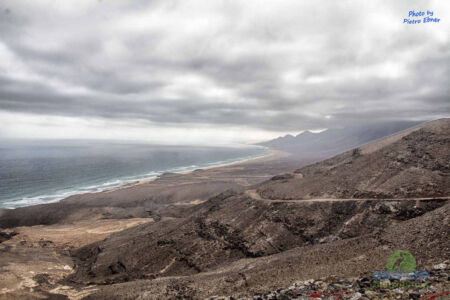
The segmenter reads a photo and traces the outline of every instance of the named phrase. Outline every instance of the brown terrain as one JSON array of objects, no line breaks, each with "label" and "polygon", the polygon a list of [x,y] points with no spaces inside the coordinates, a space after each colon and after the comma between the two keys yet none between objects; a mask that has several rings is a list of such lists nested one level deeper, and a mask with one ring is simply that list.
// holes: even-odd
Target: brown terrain
[{"label": "brown terrain", "polygon": [[[246,187],[270,178],[280,172],[293,171],[292,160],[286,158],[287,154],[275,151],[271,156],[216,168],[202,169],[186,174],[165,174],[155,180],[144,181],[111,191],[73,196],[56,203],[19,208],[14,210],[0,209],[0,299],[44,299],[48,297],[78,299],[91,292],[96,288],[68,285],[60,281],[73,272],[74,265],[70,250],[104,239],[114,232],[144,223],[178,218],[183,215],[188,215],[194,206],[227,189],[242,190]],[[300,165],[305,162],[295,162]]]},{"label": "brown terrain", "polygon": [[0,245],[0,299],[32,298],[111,299],[201,299],[216,295],[239,297],[250,296],[289,286],[297,281],[336,275],[347,278],[365,276],[375,270],[383,270],[388,256],[398,248],[414,253],[419,269],[427,269],[450,258],[450,177],[450,119],[441,119],[360,147],[320,162],[303,167],[307,162],[292,162],[285,157],[181,174],[167,174],[154,181],[106,193],[75,196],[55,204],[0,211],[0,226],[4,228]]}]

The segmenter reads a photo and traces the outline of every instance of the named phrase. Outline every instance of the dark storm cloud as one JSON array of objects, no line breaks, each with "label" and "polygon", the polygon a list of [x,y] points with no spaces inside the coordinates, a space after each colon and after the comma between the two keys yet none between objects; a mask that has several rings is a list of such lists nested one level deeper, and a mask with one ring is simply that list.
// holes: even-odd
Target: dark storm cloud
[{"label": "dark storm cloud", "polygon": [[[263,3],[256,1],[191,2],[185,1],[120,2],[116,1],[80,1],[78,6],[63,2],[53,6],[49,3],[4,1],[0,6],[0,111],[60,116],[97,117],[109,119],[143,120],[167,126],[185,126],[200,124],[215,126],[243,126],[272,131],[294,131],[392,119],[421,120],[449,115],[450,50],[448,35],[448,20],[439,24],[403,25],[402,21],[412,7],[409,1],[390,2],[382,0],[370,5],[355,1],[342,3],[324,0],[300,4],[296,1]],[[415,1],[414,9],[432,9],[443,19],[448,19],[450,9],[446,2],[431,2]]]}]

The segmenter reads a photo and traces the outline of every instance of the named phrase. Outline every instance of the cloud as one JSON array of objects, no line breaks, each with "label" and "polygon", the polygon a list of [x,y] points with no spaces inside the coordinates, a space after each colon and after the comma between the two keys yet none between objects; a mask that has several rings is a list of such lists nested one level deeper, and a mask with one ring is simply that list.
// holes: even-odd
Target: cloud
[{"label": "cloud", "polygon": [[[391,120],[425,120],[449,115],[450,50],[449,37],[450,4],[445,1],[339,1],[196,1],[77,1],[76,6],[70,2],[39,1],[25,2],[5,0],[0,5],[0,109],[5,115],[20,114],[24,123],[37,117],[74,118],[131,127],[135,124],[164,132],[164,128],[198,131],[207,128],[212,136],[240,128],[246,132],[246,140],[253,139],[249,135],[270,136],[279,133]],[[432,11],[443,21],[435,24],[403,25],[403,20],[411,9]],[[2,135],[14,135],[14,127],[2,128]],[[52,136],[50,129],[45,134]]]}]

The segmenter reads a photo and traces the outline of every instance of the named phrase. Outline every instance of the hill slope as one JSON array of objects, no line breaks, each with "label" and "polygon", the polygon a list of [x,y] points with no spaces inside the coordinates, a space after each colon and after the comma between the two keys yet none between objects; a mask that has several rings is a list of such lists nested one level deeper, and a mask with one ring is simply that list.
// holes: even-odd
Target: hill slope
[{"label": "hill slope", "polygon": [[299,169],[292,175],[277,177],[273,180],[262,184],[258,187],[258,192],[262,197],[272,199],[346,198],[394,198],[417,197],[434,197],[450,195],[450,119],[442,119],[427,123],[419,127],[361,147],[309,166]]},{"label": "hill slope", "polygon": [[[195,207],[189,217],[172,219],[146,224],[114,234],[107,239],[76,250],[73,254],[77,267],[70,281],[83,284],[107,284],[134,281],[130,283],[105,287],[93,298],[107,298],[117,294],[122,298],[135,297],[154,298],[172,296],[204,297],[219,293],[238,295],[289,285],[293,280],[335,274],[351,276],[382,268],[383,260],[393,251],[400,247],[412,251],[418,260],[420,268],[449,258],[448,222],[449,198],[449,147],[450,119],[427,123],[416,130],[366,145],[358,151],[344,153],[331,159],[301,169],[295,174],[282,175],[241,193],[229,192],[221,194]],[[373,196],[395,198],[373,200]],[[301,198],[316,198],[311,200],[294,200]],[[343,196],[354,199],[336,199]],[[412,198],[399,200],[400,196]],[[425,196],[431,199],[417,199]],[[316,199],[325,197],[334,199]]]},{"label": "hill slope", "polygon": [[[285,288],[296,282],[313,278],[320,278],[324,281],[333,274],[344,277],[371,277],[371,271],[384,269],[386,261],[390,254],[397,249],[409,250],[416,257],[419,269],[430,269],[433,265],[449,259],[450,242],[447,229],[450,225],[450,205],[448,204],[425,214],[400,223],[389,226],[382,230],[372,233],[353,238],[335,240],[331,242],[298,247],[268,256],[240,259],[220,267],[187,276],[171,276],[133,281],[100,287],[98,292],[88,297],[88,299],[159,299],[163,298],[178,299],[201,299],[214,295],[230,295],[236,297]],[[404,294],[404,299],[411,299],[408,294]],[[266,299],[280,299],[270,297]]]}]

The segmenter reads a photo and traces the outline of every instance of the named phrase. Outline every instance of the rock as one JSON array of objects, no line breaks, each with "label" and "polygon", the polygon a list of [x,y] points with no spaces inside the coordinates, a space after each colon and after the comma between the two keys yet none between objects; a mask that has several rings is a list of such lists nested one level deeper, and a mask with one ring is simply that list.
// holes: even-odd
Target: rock
[{"label": "rock", "polygon": [[358,292],[357,292],[349,299],[353,300],[357,300],[361,298],[362,294]]},{"label": "rock", "polygon": [[448,265],[444,263],[439,264],[435,265],[433,267],[434,270],[440,270],[447,269]]},{"label": "rock", "polygon": [[369,296],[367,297],[372,297],[376,295],[377,294],[373,291],[367,290],[365,291],[365,295]]},{"label": "rock", "polygon": [[53,241],[49,240],[41,240],[38,242],[39,246],[43,247],[47,247],[53,244]]},{"label": "rock", "polygon": [[324,290],[328,289],[328,284],[324,282],[323,281],[320,285],[321,289]]},{"label": "rock", "polygon": [[12,238],[13,237],[18,234],[18,233],[14,231],[10,232],[1,231],[0,229],[0,243],[1,243]]},{"label": "rock", "polygon": [[277,175],[271,178],[272,181],[282,180],[286,180],[289,179],[294,178],[294,175],[290,173],[285,173],[287,174]]}]

